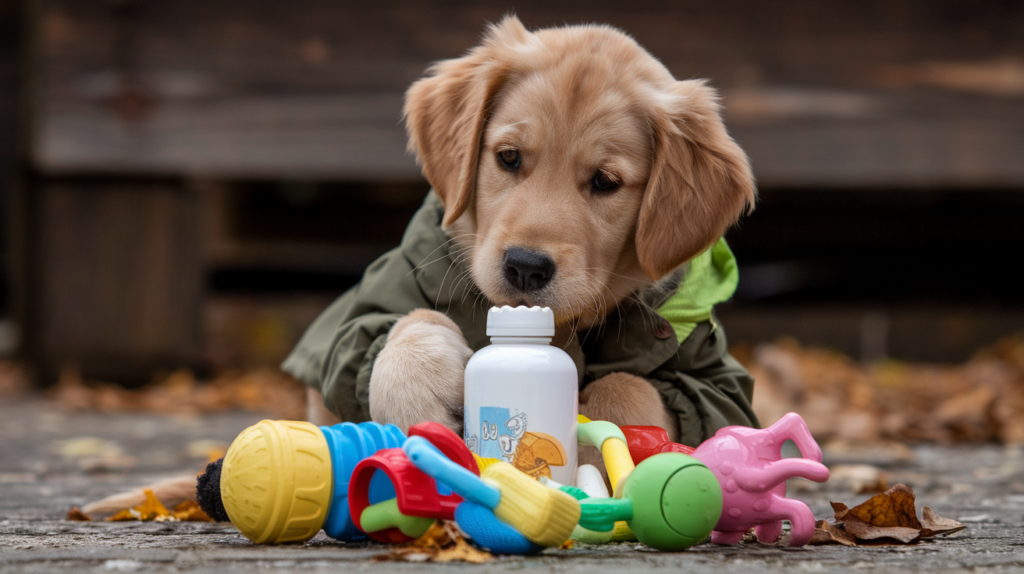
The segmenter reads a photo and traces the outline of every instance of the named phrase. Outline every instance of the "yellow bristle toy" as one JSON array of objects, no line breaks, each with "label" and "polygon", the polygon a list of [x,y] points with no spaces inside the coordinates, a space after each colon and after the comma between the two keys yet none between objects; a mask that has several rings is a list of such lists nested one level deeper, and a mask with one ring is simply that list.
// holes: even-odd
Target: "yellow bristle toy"
[{"label": "yellow bristle toy", "polygon": [[499,489],[501,496],[500,503],[493,509],[496,516],[503,522],[514,528],[532,541],[543,546],[559,546],[568,539],[579,519],[581,510],[578,502],[567,494],[558,490],[547,488],[507,463],[498,462],[488,466],[481,475],[483,481]]},{"label": "yellow bristle toy", "polygon": [[444,484],[467,501],[483,507],[488,510],[501,522],[515,530],[521,537],[541,547],[559,546],[568,539],[580,518],[581,508],[578,500],[563,492],[548,488],[506,462],[496,461],[488,465],[479,477],[445,457],[432,445],[421,437],[410,437],[403,446],[403,450],[411,462],[427,475]]}]

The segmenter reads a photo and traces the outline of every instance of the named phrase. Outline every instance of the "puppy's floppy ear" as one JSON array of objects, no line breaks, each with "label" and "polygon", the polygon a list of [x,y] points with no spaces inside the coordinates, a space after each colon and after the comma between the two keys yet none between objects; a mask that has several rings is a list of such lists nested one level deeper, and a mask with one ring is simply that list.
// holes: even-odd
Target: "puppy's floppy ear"
[{"label": "puppy's floppy ear", "polygon": [[470,203],[474,189],[482,135],[493,99],[510,74],[511,64],[507,58],[515,52],[515,48],[529,43],[532,35],[515,16],[507,16],[499,24],[490,26],[485,35],[484,42],[464,57],[436,62],[428,71],[428,76],[414,83],[406,93],[404,112],[409,139],[408,149],[416,155],[425,175],[446,208],[442,226],[448,226],[464,212]]},{"label": "puppy's floppy ear", "polygon": [[655,157],[639,217],[636,242],[640,263],[647,275],[657,280],[713,245],[747,208],[752,209],[757,194],[748,158],[727,133],[720,116],[717,95],[703,80],[676,81],[667,93],[659,94],[655,101],[653,120]]}]

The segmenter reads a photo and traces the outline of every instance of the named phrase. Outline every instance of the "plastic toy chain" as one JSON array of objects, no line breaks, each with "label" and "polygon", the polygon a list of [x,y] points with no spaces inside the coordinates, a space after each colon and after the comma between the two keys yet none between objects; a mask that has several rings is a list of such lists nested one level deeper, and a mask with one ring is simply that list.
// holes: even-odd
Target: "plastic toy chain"
[{"label": "plastic toy chain", "polygon": [[351,521],[347,496],[350,476],[357,462],[383,448],[399,446],[406,438],[398,427],[369,422],[357,424],[344,423],[330,427],[318,427],[306,422],[265,420],[246,429],[235,438],[224,458],[216,490],[200,492],[206,501],[218,497],[230,519],[246,537],[259,544],[270,543],[300,542],[313,538],[322,527],[330,536],[340,540],[353,540],[366,537]]},{"label": "plastic toy chain", "polygon": [[666,431],[660,427],[651,426],[627,425],[619,428],[625,436],[628,444],[630,454],[634,464],[638,464],[647,458],[656,454],[667,452],[678,452],[684,454],[691,455],[695,452],[694,448],[679,443],[671,442]]},{"label": "plastic toy chain", "polygon": [[617,425],[604,421],[591,421],[581,418],[577,429],[579,444],[596,447],[601,451],[611,485],[615,494],[620,493],[623,481],[635,468],[625,436]]},{"label": "plastic toy chain", "polygon": [[[459,495],[439,488],[434,479],[423,472],[412,463],[400,447],[381,450],[359,462],[355,467],[348,485],[348,497],[350,513],[356,526],[378,541],[392,543],[406,542],[423,534],[436,519],[454,520],[456,508],[463,502]],[[471,475],[479,474],[477,463],[458,435],[438,423],[426,422],[410,427],[410,437],[427,444],[452,464],[458,466]]]},{"label": "plastic toy chain", "polygon": [[635,467],[628,450],[625,437],[619,428],[608,422],[586,420],[582,418],[578,430],[581,444],[596,446],[602,451],[611,483],[615,485],[615,498],[607,499],[584,498],[580,502],[582,511],[579,526],[590,531],[610,532],[617,521],[625,521],[640,541],[654,548],[664,550],[680,550],[701,542],[708,536],[720,517],[722,506],[722,493],[715,476],[698,460],[680,453],[656,454]]},{"label": "plastic toy chain", "polygon": [[[420,433],[410,444],[407,440],[408,451],[401,449],[383,450],[361,462],[353,473],[349,493],[351,513],[359,525],[374,539],[392,543],[405,541],[421,535],[438,518],[455,519],[463,531],[478,544],[498,554],[529,554],[538,552],[546,546],[534,542],[494,515],[511,504],[499,502],[495,508],[494,490],[473,490],[481,481],[476,475],[479,467],[488,475],[511,471],[509,481],[524,480],[535,489],[541,487],[523,474],[506,465],[506,469],[488,469],[498,462],[474,457],[458,437],[446,429],[438,429],[432,434]],[[435,477],[443,477],[448,483],[440,489],[456,491],[448,494],[439,494]],[[476,493],[465,501],[456,493]],[[528,533],[529,521],[517,520]],[[504,517],[511,523],[518,523],[513,511],[513,517]],[[514,493],[505,497],[510,500],[517,499]],[[578,504],[574,513],[578,517]]]},{"label": "plastic toy chain", "polygon": [[[491,512],[502,523],[535,545],[541,547],[559,546],[568,539],[580,516],[580,505],[574,498],[560,491],[547,488],[507,463],[499,462],[488,465],[479,477],[447,459],[428,441],[419,438],[407,440],[403,448],[410,461],[422,471],[466,499],[467,503]],[[456,520],[465,531],[467,524],[457,514]],[[477,535],[467,530],[467,534],[485,546]],[[480,518],[478,510],[470,506],[471,510]],[[458,513],[463,510],[461,504]]]},{"label": "plastic toy chain", "polygon": [[[712,535],[712,541],[719,544],[736,544],[752,526],[760,542],[773,542],[780,536],[783,519],[792,523],[790,546],[801,546],[809,541],[814,531],[814,518],[809,508],[802,502],[785,498],[785,480],[798,476],[821,482],[827,480],[830,471],[821,463],[821,450],[810,434],[803,419],[795,413],[789,413],[769,428],[761,430],[738,426],[726,427],[695,449],[669,441],[667,432],[660,428],[639,426],[623,427],[633,460],[637,464],[659,452],[690,452],[716,474],[723,491],[723,513]],[[804,458],[781,459],[781,446],[787,440],[794,440]]]},{"label": "plastic toy chain", "polygon": [[[609,476],[609,480],[617,493],[620,489],[622,482],[635,468],[624,435],[616,425],[605,421],[593,421],[582,415],[578,415],[578,440],[581,445],[597,447],[601,453]],[[592,544],[601,544],[613,541],[634,541],[638,539],[625,520],[614,521],[612,529],[591,530],[579,524],[573,532],[573,539]],[[581,492],[567,492],[581,500],[588,498],[609,498],[599,471],[590,465],[582,465],[577,472],[577,484],[582,487],[588,482],[593,482],[593,474],[596,472],[601,483],[601,492],[597,494],[590,494],[587,488],[581,488]],[[590,489],[596,490],[596,485]]]}]

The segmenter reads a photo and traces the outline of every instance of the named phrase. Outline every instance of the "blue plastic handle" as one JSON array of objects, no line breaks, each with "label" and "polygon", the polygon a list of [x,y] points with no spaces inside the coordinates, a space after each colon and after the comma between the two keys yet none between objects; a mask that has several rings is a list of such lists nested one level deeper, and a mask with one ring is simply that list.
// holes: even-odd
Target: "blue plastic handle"
[{"label": "blue plastic handle", "polygon": [[406,455],[413,464],[423,472],[446,486],[466,500],[474,502],[492,510],[499,504],[501,497],[500,490],[484,483],[478,476],[447,458],[431,443],[425,438],[418,436],[412,436],[407,439],[402,448]]}]

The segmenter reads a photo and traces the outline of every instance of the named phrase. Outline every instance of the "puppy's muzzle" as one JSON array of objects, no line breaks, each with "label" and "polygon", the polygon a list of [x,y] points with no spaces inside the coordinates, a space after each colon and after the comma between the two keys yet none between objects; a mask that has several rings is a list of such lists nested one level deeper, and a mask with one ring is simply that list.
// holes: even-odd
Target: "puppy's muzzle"
[{"label": "puppy's muzzle", "polygon": [[555,271],[555,262],[547,255],[542,252],[532,251],[517,247],[511,247],[505,251],[502,266],[504,276],[509,285],[522,292],[528,292],[540,290],[549,283]]}]

